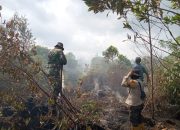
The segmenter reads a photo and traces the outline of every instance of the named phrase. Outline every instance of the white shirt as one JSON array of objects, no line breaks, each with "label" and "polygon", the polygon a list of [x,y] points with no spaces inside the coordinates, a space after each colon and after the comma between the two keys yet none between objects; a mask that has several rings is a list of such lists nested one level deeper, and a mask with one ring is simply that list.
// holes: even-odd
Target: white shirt
[{"label": "white shirt", "polygon": [[[129,88],[129,93],[127,98],[125,102],[127,104],[131,106],[137,106],[142,104],[143,103],[145,102],[139,97],[141,97],[141,93],[139,84],[137,83],[135,88]],[[142,85],[142,81],[141,80],[137,80],[141,85],[142,90],[144,91],[144,86]]]}]

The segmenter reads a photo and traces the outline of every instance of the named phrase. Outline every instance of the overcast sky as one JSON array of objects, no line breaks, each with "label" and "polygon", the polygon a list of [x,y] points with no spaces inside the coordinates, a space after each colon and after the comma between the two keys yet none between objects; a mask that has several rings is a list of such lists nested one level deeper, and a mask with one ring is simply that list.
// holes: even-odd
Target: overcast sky
[{"label": "overcast sky", "polygon": [[92,12],[88,12],[88,8],[87,7],[82,0],[1,0],[0,5],[1,3],[3,8],[2,15],[4,18],[8,18],[12,17],[15,12],[26,17],[28,20],[30,30],[31,29],[34,36],[37,40],[36,41],[39,45],[50,48],[53,48],[55,44],[59,41],[64,42],[65,53],[71,52],[75,54],[77,59],[89,59],[95,56],[101,56],[103,51],[108,47],[112,45],[118,48],[120,53],[124,55],[130,59],[134,59],[137,55],[134,49],[134,44],[132,47],[132,43],[122,43],[123,40],[127,39],[127,30],[122,28],[122,23],[118,20],[116,15],[111,14],[106,18],[106,13],[96,14]]}]

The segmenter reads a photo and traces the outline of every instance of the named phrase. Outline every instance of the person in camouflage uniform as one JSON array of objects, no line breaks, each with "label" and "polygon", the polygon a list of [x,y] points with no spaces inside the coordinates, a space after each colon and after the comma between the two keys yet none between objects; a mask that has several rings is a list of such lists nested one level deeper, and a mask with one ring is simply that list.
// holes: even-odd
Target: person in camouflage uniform
[{"label": "person in camouflage uniform", "polygon": [[63,52],[64,48],[63,47],[63,43],[59,42],[58,42],[56,46],[55,45],[54,49],[50,50],[50,51],[48,55],[48,59],[49,75],[50,79],[52,87],[53,87],[53,94],[55,100],[58,97],[59,93],[62,93],[62,75],[63,65],[66,65],[67,63],[67,61],[65,56]]}]

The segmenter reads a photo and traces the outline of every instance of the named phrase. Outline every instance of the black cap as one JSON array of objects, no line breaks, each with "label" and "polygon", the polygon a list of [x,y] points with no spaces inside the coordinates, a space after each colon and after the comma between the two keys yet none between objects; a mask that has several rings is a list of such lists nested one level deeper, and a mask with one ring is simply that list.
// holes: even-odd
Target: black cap
[{"label": "black cap", "polygon": [[56,48],[60,48],[60,49],[64,50],[63,45],[63,43],[59,42],[58,41],[57,45],[55,45]]}]

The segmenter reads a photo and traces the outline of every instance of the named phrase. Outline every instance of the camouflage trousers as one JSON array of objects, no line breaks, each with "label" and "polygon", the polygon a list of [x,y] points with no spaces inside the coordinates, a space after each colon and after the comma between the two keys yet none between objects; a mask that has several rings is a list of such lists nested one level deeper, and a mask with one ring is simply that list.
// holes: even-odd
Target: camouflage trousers
[{"label": "camouflage trousers", "polygon": [[133,127],[135,127],[142,123],[143,121],[143,116],[141,115],[142,109],[143,111],[144,104],[140,104],[142,105],[134,106],[130,106],[130,121]]},{"label": "camouflage trousers", "polygon": [[54,98],[57,98],[60,92],[61,94],[62,90],[62,84],[61,77],[59,69],[54,68],[50,68],[49,71],[49,77],[50,83],[53,89],[53,94]]}]

